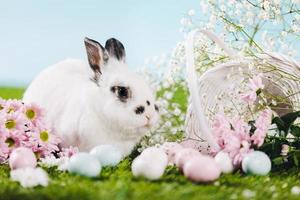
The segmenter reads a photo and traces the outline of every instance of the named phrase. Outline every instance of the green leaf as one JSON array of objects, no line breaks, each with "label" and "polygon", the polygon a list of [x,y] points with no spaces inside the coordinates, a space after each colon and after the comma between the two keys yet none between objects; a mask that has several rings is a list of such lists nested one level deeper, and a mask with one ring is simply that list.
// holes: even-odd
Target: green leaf
[{"label": "green leaf", "polygon": [[300,111],[296,111],[296,112],[287,113],[287,114],[280,117],[277,117],[273,118],[272,123],[273,124],[275,123],[280,131],[284,131],[287,134],[291,126],[294,122],[300,115]]},{"label": "green leaf", "polygon": [[298,168],[299,164],[299,160],[296,153],[293,154],[293,159],[295,166],[297,166]]},{"label": "green leaf", "polygon": [[300,116],[300,111],[296,111],[296,112],[287,113],[286,115],[281,116],[282,121],[284,121],[287,126],[290,127],[290,125],[292,125],[296,119]]},{"label": "green leaf", "polygon": [[281,131],[285,131],[286,127],[286,125],[284,121],[279,117],[275,117],[274,119],[273,117],[272,124],[276,124],[279,130]]},{"label": "green leaf", "polygon": [[300,160],[299,162],[300,155],[300,151],[298,150],[293,150],[291,151],[293,152],[289,153],[292,157],[293,155],[293,162],[295,166],[299,167],[299,164]]},{"label": "green leaf", "polygon": [[291,134],[297,137],[300,137],[300,127],[293,125],[290,127],[290,130]]},{"label": "green leaf", "polygon": [[277,157],[273,159],[272,160],[273,164],[276,165],[280,165],[284,163],[284,161],[282,157],[280,156],[281,157]]}]

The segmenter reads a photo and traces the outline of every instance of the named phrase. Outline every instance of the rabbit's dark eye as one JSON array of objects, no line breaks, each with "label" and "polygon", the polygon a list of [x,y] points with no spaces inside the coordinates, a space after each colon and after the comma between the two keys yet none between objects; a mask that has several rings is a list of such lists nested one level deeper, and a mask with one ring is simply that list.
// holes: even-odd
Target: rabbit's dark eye
[{"label": "rabbit's dark eye", "polygon": [[128,87],[122,86],[113,86],[112,88],[111,86],[111,91],[116,94],[120,101],[122,102],[126,102],[128,98],[129,99],[131,95],[130,89]]}]

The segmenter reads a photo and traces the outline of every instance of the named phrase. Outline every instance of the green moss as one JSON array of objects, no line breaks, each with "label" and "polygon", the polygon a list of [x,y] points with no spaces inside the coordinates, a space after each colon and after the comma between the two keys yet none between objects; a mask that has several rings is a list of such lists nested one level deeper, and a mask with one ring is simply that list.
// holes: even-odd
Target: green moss
[{"label": "green moss", "polygon": [[[132,158],[128,157],[116,167],[108,167],[103,169],[101,173],[97,178],[91,179],[57,171],[53,168],[47,169],[51,180],[49,187],[37,187],[33,189],[22,188],[18,183],[14,182],[9,179],[9,167],[5,165],[0,166],[0,200],[19,199],[23,200],[32,199],[36,200],[57,199],[57,200],[64,199],[68,200],[73,199],[78,199],[82,200],[89,199],[93,200],[98,199],[115,199],[119,200],[126,199],[130,199],[153,200],[157,199],[161,200],[168,199],[173,200],[178,199],[182,200],[189,199],[201,200],[208,199],[216,200],[233,199],[248,199],[249,192],[253,195],[252,199],[299,199],[300,196],[295,195],[291,193],[292,186],[300,186],[300,174],[298,169],[292,169],[284,171],[273,172],[267,176],[246,176],[239,172],[234,174],[224,175],[214,183],[206,184],[196,184],[189,181],[174,167],[168,167],[163,177],[157,181],[149,181],[142,178],[136,178],[132,176],[130,167]],[[23,90],[15,89],[0,89],[0,96],[7,98],[20,98]],[[185,99],[185,94],[179,98]]]}]

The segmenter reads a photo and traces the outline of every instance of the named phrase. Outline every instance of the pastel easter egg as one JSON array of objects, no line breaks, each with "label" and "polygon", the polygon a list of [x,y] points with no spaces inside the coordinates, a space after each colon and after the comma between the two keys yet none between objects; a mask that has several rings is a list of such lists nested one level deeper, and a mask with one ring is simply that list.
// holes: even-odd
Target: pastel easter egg
[{"label": "pastel easter egg", "polygon": [[142,151],[143,152],[139,155],[144,159],[150,160],[154,160],[157,164],[158,162],[160,163],[167,164],[168,162],[168,157],[164,150],[162,148],[156,147],[149,147]]},{"label": "pastel easter egg", "polygon": [[11,169],[25,168],[29,167],[30,168],[35,168],[37,164],[37,160],[35,155],[32,150],[24,147],[20,147],[15,149],[14,149],[10,155],[9,160],[9,165]]},{"label": "pastel easter egg", "polygon": [[259,151],[254,151],[245,156],[242,162],[242,168],[244,172],[248,174],[261,175],[266,175],[270,172],[271,168],[271,161],[269,157],[263,152]]},{"label": "pastel easter egg", "polygon": [[162,145],[162,149],[164,150],[168,157],[168,161],[171,165],[175,164],[175,157],[178,152],[184,148],[178,143],[174,142],[167,142]]},{"label": "pastel easter egg", "polygon": [[97,158],[87,153],[80,152],[72,156],[68,164],[69,171],[72,173],[88,177],[94,177],[98,176],[101,171],[101,165]]},{"label": "pastel easter egg", "polygon": [[221,173],[221,170],[215,161],[212,157],[204,156],[200,156],[202,157],[194,157],[189,160],[184,164],[183,168],[183,172],[186,177],[191,180],[195,182],[210,182],[215,180],[218,179]]},{"label": "pastel easter egg", "polygon": [[114,166],[118,164],[122,159],[122,154],[120,150],[115,146],[111,145],[101,145],[94,147],[90,152],[90,154],[96,157],[103,167],[104,166]]},{"label": "pastel easter egg", "polygon": [[165,163],[157,161],[156,161],[154,157],[153,160],[149,159],[148,157],[138,156],[139,157],[135,158],[133,162],[131,167],[133,175],[137,177],[143,177],[150,180],[156,180],[160,178],[163,174],[167,165],[167,162]]},{"label": "pastel easter egg", "polygon": [[215,157],[216,158],[214,158],[216,162],[220,168],[223,173],[231,173],[234,169],[233,162],[232,164],[232,159],[230,158],[228,153],[220,151]]},{"label": "pastel easter egg", "polygon": [[178,152],[176,153],[175,158],[175,163],[178,168],[182,169],[184,164],[193,157],[203,156],[199,152],[191,148],[184,148],[182,149]]}]

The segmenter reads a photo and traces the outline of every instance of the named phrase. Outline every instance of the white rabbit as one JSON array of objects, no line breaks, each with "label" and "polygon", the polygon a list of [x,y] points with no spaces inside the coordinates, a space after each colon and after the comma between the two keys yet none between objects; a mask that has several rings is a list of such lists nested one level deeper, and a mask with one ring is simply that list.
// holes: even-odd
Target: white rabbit
[{"label": "white rabbit", "polygon": [[150,89],[144,80],[137,75],[129,71],[125,61],[125,50],[121,42],[113,38],[106,41],[105,49],[98,42],[86,37],[84,41],[87,53],[88,62],[72,59],[68,59],[51,66],[40,73],[32,82],[25,92],[23,99],[24,103],[36,103],[46,110],[46,120],[55,128],[55,132],[63,139],[62,146],[77,146],[80,151],[88,151],[96,145],[107,144],[117,145],[121,150],[124,156],[129,154],[140,139],[157,121],[158,117],[158,109],[154,102],[154,97]]}]

